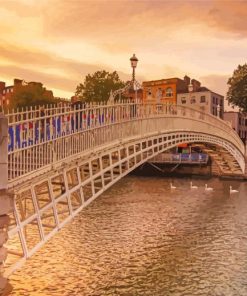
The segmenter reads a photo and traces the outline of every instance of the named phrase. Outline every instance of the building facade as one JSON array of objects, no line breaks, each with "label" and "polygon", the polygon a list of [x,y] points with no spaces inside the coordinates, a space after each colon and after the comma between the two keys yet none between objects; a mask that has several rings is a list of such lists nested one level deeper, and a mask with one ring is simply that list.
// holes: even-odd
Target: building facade
[{"label": "building facade", "polygon": [[10,104],[11,100],[11,97],[14,90],[14,86],[6,86],[6,83],[1,81],[0,82],[0,109],[3,108],[8,108]]},{"label": "building facade", "polygon": [[6,83],[1,81],[0,82],[0,109],[7,109],[12,106],[12,97],[15,92],[22,87],[29,86],[29,87],[33,87],[35,88],[37,86],[44,90],[44,93],[47,98],[53,99],[53,92],[44,88],[42,83],[38,82],[25,82],[24,80],[18,79],[14,79],[14,84],[10,86],[6,86]]},{"label": "building facade", "polygon": [[195,108],[203,112],[209,113],[213,115],[218,116],[223,119],[224,115],[224,96],[223,96],[212,91],[205,87],[202,87],[200,82],[196,80],[192,79],[188,86],[187,90],[184,92],[179,92],[177,95],[177,104]]},{"label": "building facade", "polygon": [[247,139],[247,114],[241,113],[240,112],[228,111],[229,112],[224,112],[224,120],[225,120],[231,123],[232,128],[236,131],[244,143],[246,143]]},{"label": "building facade", "polygon": [[186,91],[187,87],[187,82],[186,80],[187,76],[185,76],[184,80],[177,78],[172,78],[157,80],[150,81],[146,81],[142,83],[143,87],[143,101],[153,103],[160,104],[158,103],[176,104],[177,100],[177,93],[182,91]]}]

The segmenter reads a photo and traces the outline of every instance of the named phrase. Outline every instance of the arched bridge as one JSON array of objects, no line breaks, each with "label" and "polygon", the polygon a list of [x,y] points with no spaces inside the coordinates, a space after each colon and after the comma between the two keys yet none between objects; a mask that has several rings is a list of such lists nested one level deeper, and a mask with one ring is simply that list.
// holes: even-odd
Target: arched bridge
[{"label": "arched bridge", "polygon": [[[10,194],[14,195],[13,211],[7,214],[10,216],[8,248],[8,258],[6,262],[6,275],[10,274],[18,266],[29,257],[53,235],[94,199],[129,172],[156,155],[173,147],[180,143],[199,142],[215,144],[224,148],[235,158],[242,172],[245,171],[244,145],[234,130],[224,121],[214,116],[183,106],[159,104],[125,103],[120,102],[112,105],[100,104],[74,107],[66,106],[24,110],[6,115],[8,122],[7,126],[2,124],[3,135],[8,135],[8,141],[3,137],[1,148],[3,153],[1,157],[1,170],[4,175],[0,185],[2,189],[7,189],[6,196]],[[5,124],[7,119],[1,118]]]}]

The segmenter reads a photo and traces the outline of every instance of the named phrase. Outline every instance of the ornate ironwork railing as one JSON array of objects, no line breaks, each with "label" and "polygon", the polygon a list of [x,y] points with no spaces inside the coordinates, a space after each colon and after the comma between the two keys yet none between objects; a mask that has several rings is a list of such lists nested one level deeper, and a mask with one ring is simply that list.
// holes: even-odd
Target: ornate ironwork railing
[{"label": "ornate ironwork railing", "polygon": [[198,164],[203,163],[201,164],[206,164],[208,161],[208,155],[204,153],[162,153],[149,160],[149,162],[160,163],[187,163],[194,164],[194,163]]},{"label": "ornate ironwork railing", "polygon": [[207,124],[210,132],[215,134],[219,133],[219,137],[227,138],[240,154],[244,154],[244,146],[237,134],[228,123],[212,115],[204,113],[194,109],[178,105],[156,104],[137,102],[127,102],[125,101],[112,104],[100,103],[96,105],[90,104],[78,105],[73,107],[69,105],[29,108],[6,114],[8,121],[8,151],[9,180],[13,180],[27,174],[29,174],[42,168],[82,152],[125,137],[130,137],[138,134],[142,135],[146,132],[156,132],[167,129],[163,122],[157,123],[156,119],[169,118],[173,119],[178,118],[189,119],[185,124],[181,123],[181,130],[185,129],[193,131],[197,124],[196,122],[203,122]]}]

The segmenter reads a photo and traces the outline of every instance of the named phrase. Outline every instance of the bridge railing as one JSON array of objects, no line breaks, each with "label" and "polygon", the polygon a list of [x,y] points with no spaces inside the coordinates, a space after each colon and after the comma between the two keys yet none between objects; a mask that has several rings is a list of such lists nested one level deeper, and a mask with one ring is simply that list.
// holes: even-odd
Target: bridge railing
[{"label": "bridge railing", "polygon": [[204,153],[162,153],[150,159],[149,162],[154,163],[179,163],[196,164],[200,163],[202,164],[206,164],[208,161],[208,155]]},{"label": "bridge railing", "polygon": [[159,104],[154,104],[138,102],[116,102],[115,104],[109,105],[102,103],[96,105],[88,104],[73,107],[69,105],[44,107],[25,109],[6,114],[8,121],[8,166],[9,170],[8,175],[9,180],[13,180],[22,176],[38,170],[41,168],[66,158],[69,156],[88,150],[108,142],[119,139],[123,136],[123,128],[128,129],[125,134],[130,136],[137,133],[130,128],[132,122],[144,119],[150,119],[160,117],[182,117],[206,122],[215,127],[218,127],[231,135],[233,144],[241,151],[244,150],[243,144],[234,130],[224,121],[212,115],[201,112],[195,109],[177,105]]}]

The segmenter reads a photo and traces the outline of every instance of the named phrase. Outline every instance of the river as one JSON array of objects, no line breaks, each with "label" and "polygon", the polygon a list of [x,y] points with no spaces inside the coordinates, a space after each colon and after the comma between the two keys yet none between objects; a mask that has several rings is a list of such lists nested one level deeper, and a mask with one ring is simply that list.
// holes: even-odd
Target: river
[{"label": "river", "polygon": [[[173,184],[178,188],[170,190],[170,178],[160,178],[128,176],[116,184],[93,202],[46,244],[42,249],[26,262],[22,269],[11,276],[10,280],[13,290],[10,295],[30,296],[115,295],[148,295],[152,296],[181,295],[208,295],[212,296],[247,295],[247,183],[235,181],[223,181],[218,179],[202,180],[192,180],[199,189],[190,189],[190,178],[173,179]],[[205,183],[214,188],[213,192],[206,192],[204,188]],[[229,195],[229,185],[240,192]]]}]

